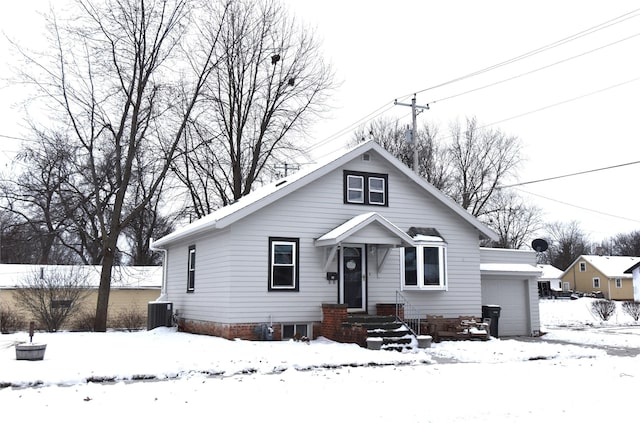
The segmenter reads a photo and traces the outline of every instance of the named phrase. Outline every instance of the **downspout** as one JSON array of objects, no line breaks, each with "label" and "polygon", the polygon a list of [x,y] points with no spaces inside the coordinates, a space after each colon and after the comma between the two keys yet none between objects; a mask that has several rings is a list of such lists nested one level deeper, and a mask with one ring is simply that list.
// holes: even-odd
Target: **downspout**
[{"label": "downspout", "polygon": [[159,302],[167,301],[166,285],[167,277],[167,270],[168,250],[159,248],[153,246],[153,239],[151,239],[150,246],[151,251],[159,251],[163,252],[163,265],[162,263],[163,269],[162,276],[161,291],[160,296],[154,301]]}]

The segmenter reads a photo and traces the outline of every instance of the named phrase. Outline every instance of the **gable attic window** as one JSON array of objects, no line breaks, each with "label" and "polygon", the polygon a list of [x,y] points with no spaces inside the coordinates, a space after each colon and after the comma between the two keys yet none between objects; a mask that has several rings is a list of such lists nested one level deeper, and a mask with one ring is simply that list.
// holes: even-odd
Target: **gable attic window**
[{"label": "gable attic window", "polygon": [[299,258],[299,240],[296,238],[287,238],[269,237],[269,260],[268,291],[299,291],[299,268],[298,264]]},{"label": "gable attic window", "polygon": [[581,272],[585,272],[586,270],[586,262],[580,262],[579,265],[579,271]]},{"label": "gable attic window", "polygon": [[431,228],[411,228],[408,233],[413,237],[415,243],[415,247],[406,247],[401,249],[401,278],[403,290],[446,290],[447,286],[447,249],[445,241],[435,229]]},{"label": "gable attic window", "polygon": [[344,171],[344,204],[351,204],[374,205],[388,206],[388,175],[384,174],[350,171]]},{"label": "gable attic window", "polygon": [[195,245],[188,246],[188,262],[187,285],[187,292],[193,292],[195,288],[195,268],[196,250]]}]

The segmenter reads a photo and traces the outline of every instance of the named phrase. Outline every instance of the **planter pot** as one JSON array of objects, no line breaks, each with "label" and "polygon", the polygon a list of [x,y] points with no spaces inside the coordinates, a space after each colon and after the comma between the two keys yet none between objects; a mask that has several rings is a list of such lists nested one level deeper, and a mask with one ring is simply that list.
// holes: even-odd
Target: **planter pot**
[{"label": "planter pot", "polygon": [[367,344],[367,348],[373,350],[380,350],[383,342],[383,339],[378,337],[371,337],[366,339]]},{"label": "planter pot", "polygon": [[432,337],[428,335],[422,335],[417,337],[418,345],[418,347],[423,349],[431,347]]},{"label": "planter pot", "polygon": [[31,360],[29,361],[43,360],[46,348],[46,344],[41,344],[25,343],[23,344],[19,344],[15,346],[16,356],[16,360]]}]

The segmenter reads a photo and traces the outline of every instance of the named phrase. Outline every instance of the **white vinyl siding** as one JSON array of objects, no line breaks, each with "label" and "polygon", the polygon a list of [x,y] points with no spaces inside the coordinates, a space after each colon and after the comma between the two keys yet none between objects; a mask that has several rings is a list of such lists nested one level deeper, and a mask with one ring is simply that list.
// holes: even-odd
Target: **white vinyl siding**
[{"label": "white vinyl siding", "polygon": [[[447,242],[447,267],[448,291],[406,291],[402,294],[422,313],[448,315],[477,315],[481,312],[480,263],[477,230],[450,209],[373,152],[370,161],[365,163],[359,158],[244,218],[227,229],[212,231],[184,245],[198,243],[198,268],[197,291],[187,299],[191,318],[226,323],[321,322],[321,304],[337,303],[338,283],[327,280],[326,272],[337,272],[338,263],[335,259],[325,271],[326,255],[325,247],[314,247],[314,240],[358,214],[376,210],[405,232],[412,226],[436,228]],[[400,290],[400,248],[389,249],[381,268],[377,264],[384,254],[383,249],[368,248],[389,235],[374,225],[356,234],[367,247],[367,312],[375,314],[376,303],[394,303],[396,292]],[[273,236],[299,239],[298,292],[268,291],[268,239]],[[387,187],[390,191],[386,207],[344,203],[344,170],[387,175]],[[184,284],[181,297],[174,301],[175,290],[170,287],[169,298],[178,310],[184,308]],[[170,253],[169,281],[175,280],[174,265],[179,259],[173,255],[173,246]]]}]

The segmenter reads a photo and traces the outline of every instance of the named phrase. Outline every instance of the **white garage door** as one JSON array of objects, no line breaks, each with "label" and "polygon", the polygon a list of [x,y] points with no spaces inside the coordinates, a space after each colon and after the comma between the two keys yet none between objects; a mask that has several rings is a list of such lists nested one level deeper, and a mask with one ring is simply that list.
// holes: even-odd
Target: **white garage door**
[{"label": "white garage door", "polygon": [[482,305],[499,305],[501,308],[498,327],[498,336],[529,336],[531,331],[528,322],[529,310],[527,290],[527,281],[522,280],[504,279],[498,279],[495,276],[482,278]]}]

